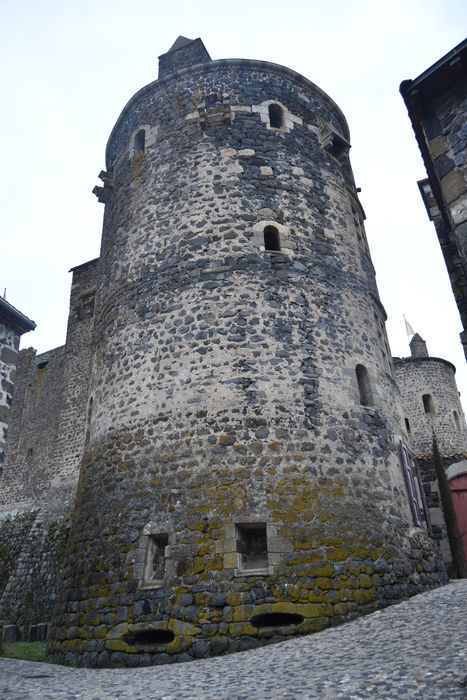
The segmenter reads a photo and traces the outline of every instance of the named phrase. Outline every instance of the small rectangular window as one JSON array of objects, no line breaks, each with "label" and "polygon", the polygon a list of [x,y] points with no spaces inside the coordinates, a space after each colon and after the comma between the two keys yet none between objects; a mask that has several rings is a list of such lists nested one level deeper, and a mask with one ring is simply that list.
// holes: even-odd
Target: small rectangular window
[{"label": "small rectangular window", "polygon": [[148,536],[148,543],[144,573],[144,583],[152,582],[157,583],[163,581],[165,573],[165,550],[168,544],[168,534],[157,534]]},{"label": "small rectangular window", "polygon": [[237,552],[239,556],[239,569],[246,570],[267,569],[269,564],[268,560],[267,537],[266,524],[262,523],[250,523],[246,524],[237,524]]}]

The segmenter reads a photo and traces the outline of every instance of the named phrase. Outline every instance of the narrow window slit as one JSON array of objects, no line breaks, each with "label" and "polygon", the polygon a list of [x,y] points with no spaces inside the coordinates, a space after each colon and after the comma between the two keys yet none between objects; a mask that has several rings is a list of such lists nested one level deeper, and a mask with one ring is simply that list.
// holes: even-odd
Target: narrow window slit
[{"label": "narrow window slit", "polygon": [[264,244],[265,250],[272,251],[280,251],[280,240],[279,233],[278,229],[273,226],[266,226],[264,230]]},{"label": "narrow window slit", "polygon": [[434,414],[435,412],[434,404],[432,396],[429,394],[424,394],[422,397],[423,404],[425,413],[428,414]]},{"label": "narrow window slit", "polygon": [[282,128],[283,124],[283,109],[277,104],[270,104],[268,107],[270,126],[273,128]]},{"label": "narrow window slit", "polygon": [[358,364],[355,369],[359,392],[360,401],[360,405],[368,407],[373,405],[373,401],[369,376],[367,369],[362,364]]},{"label": "narrow window slit", "polygon": [[145,131],[146,130],[142,129],[136,135],[134,139],[134,153],[135,155],[144,153],[145,149]]}]

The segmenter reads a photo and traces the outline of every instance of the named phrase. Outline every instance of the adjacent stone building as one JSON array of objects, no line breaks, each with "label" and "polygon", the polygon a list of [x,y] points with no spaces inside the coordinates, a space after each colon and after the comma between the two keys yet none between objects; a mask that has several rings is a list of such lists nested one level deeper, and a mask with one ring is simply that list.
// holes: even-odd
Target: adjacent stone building
[{"label": "adjacent stone building", "polygon": [[[467,474],[467,431],[465,419],[455,379],[455,367],[449,362],[443,359],[429,356],[426,344],[419,334],[415,334],[410,342],[411,358],[394,358],[395,375],[400,391],[408,440],[421,470],[424,490],[430,512],[433,535],[439,540],[444,561],[451,569],[451,555],[443,513],[441,508],[438,484],[432,457],[433,440],[435,436],[445,467],[452,490],[459,493],[454,503],[459,524],[464,521],[467,508],[467,499],[460,494],[464,489],[461,485]],[[467,537],[463,543],[467,559]]]},{"label": "adjacent stone building", "polygon": [[467,175],[467,40],[465,40],[415,79],[402,82],[400,89],[408,111],[424,162],[428,177],[418,183],[430,219],[434,222],[463,326],[461,338],[467,358]]},{"label": "adjacent stone building", "polygon": [[[415,519],[409,486],[415,479],[385,328],[386,313],[380,302],[349,158],[349,130],[341,110],[320,88],[293,71],[269,62],[234,59],[212,61],[201,40],[180,39],[160,59],[160,78],[139,91],[125,107],[110,135],[101,185],[93,190],[105,207],[101,257],[74,270],[66,346],[39,356],[25,350],[0,504],[4,514],[32,513],[53,555],[41,558],[36,580],[43,580],[44,606],[30,613],[29,625],[48,620],[55,600],[49,651],[58,662],[86,665],[146,665],[239,650],[332,625],[446,581],[446,572],[423,515]],[[19,614],[35,536],[31,529],[16,571],[12,571],[0,602],[5,622]],[[74,499],[66,548],[69,505]]]},{"label": "adjacent stone building", "polygon": [[13,389],[15,380],[19,346],[21,335],[36,328],[36,324],[6,301],[5,297],[0,297],[0,423],[0,477],[2,476],[5,457],[5,447],[10,416]]}]

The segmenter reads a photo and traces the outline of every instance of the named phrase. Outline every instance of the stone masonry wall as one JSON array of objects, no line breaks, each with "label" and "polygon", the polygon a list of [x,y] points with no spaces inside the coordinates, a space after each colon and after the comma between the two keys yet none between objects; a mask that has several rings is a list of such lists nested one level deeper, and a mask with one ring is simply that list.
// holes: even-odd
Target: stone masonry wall
[{"label": "stone masonry wall", "polygon": [[[56,594],[56,587],[61,575],[61,557],[69,525],[69,518],[79,474],[79,465],[85,445],[88,408],[88,385],[91,361],[90,346],[93,323],[93,309],[97,260],[74,269],[66,345],[38,355],[32,348],[20,351],[11,410],[11,418],[4,473],[0,483],[0,531],[3,535],[5,552],[16,551],[14,565],[10,560],[9,573],[0,602],[0,618],[5,625],[14,625],[26,639],[31,625],[48,624]],[[19,542],[18,533],[24,518],[33,517],[34,523],[27,537]]]},{"label": "stone masonry wall", "polygon": [[[429,150],[440,185],[444,204],[451,220],[452,232],[447,236],[446,228],[439,216],[434,215],[434,221],[446,261],[454,293],[465,329],[467,325],[467,162],[467,84],[465,77],[454,84],[452,88],[430,103],[422,116],[422,123]],[[464,347],[467,353],[467,338],[463,338]]]},{"label": "stone masonry wall", "polygon": [[[125,108],[109,140],[101,200],[106,202],[93,343],[92,414],[70,533],[69,549],[52,627],[50,651],[58,662],[88,665],[140,665],[207,656],[319,629],[447,580],[436,549],[423,530],[413,527],[397,449],[400,437],[400,405],[389,358],[384,320],[347,153],[348,129],[341,111],[320,89],[291,71],[264,62],[219,61],[157,81],[140,91]],[[246,527],[264,529],[268,564],[250,571],[243,569],[239,533]],[[147,573],[150,544],[164,537],[163,572],[156,582]],[[265,250],[264,227],[274,226],[280,238],[280,251]],[[268,107],[272,101],[284,109],[281,127],[271,127]],[[365,402],[358,387],[356,365],[362,365],[368,376]],[[134,137],[145,129],[145,148],[138,150]]]},{"label": "stone masonry wall", "polygon": [[49,512],[68,513],[73,500],[85,438],[90,360],[90,340],[92,329],[95,261],[74,272],[66,345],[38,355],[32,348],[20,351],[11,412],[11,422],[4,473],[0,493],[0,514],[38,508]]},{"label": "stone masonry wall", "polygon": [[17,363],[20,335],[4,324],[0,322],[0,479],[1,481],[5,459],[5,446],[7,437],[12,395]]},{"label": "stone masonry wall", "polygon": [[[455,368],[448,362],[439,358],[427,357],[425,358],[395,358],[394,365],[396,380],[400,388],[402,404],[405,418],[409,421],[410,431],[409,435],[410,445],[417,455],[431,455],[433,434],[436,436],[442,456],[466,454],[467,450],[467,428],[455,378]],[[432,396],[433,412],[426,412],[422,397],[425,395]]]}]

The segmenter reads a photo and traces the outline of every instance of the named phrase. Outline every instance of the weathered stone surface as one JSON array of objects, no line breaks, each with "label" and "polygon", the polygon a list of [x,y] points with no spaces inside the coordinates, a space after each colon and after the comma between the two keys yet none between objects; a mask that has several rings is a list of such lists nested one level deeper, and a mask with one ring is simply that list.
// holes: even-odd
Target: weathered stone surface
[{"label": "weathered stone surface", "polygon": [[[262,62],[231,60],[207,63],[155,81],[132,99],[112,131],[107,150],[106,201],[101,258],[74,270],[67,344],[37,358],[32,350],[22,354],[4,505],[41,506],[40,546],[26,548],[23,561],[51,561],[54,548],[41,538],[54,512],[61,532],[80,474],[67,553],[48,646],[55,660],[74,665],[148,665],[243,649],[330,626],[447,580],[436,549],[424,532],[409,540],[413,527],[398,454],[402,417],[378,294],[347,150],[336,148],[350,139],[345,118],[331,99],[309,81],[281,67]],[[364,401],[356,372],[358,364],[365,368],[368,384]],[[21,601],[19,578],[12,579],[8,600]],[[282,125],[271,124],[270,103],[282,108]],[[51,604],[55,597],[56,580],[51,577],[43,591]],[[275,227],[274,249],[266,249],[266,227]],[[253,539],[262,556],[244,560]],[[33,440],[43,426],[43,441]]]}]

